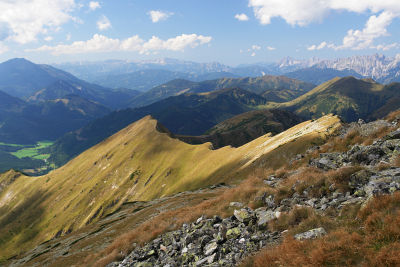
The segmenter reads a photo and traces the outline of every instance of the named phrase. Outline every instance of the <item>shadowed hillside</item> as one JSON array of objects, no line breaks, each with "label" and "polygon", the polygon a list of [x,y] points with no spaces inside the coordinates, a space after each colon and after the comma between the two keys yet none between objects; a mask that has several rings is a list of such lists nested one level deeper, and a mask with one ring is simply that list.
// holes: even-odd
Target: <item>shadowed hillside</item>
[{"label": "shadowed hillside", "polygon": [[302,120],[294,114],[290,112],[282,110],[273,109],[271,110],[260,110],[247,112],[236,116],[220,123],[208,130],[206,135],[198,136],[188,136],[176,135],[174,136],[185,142],[192,144],[199,144],[208,142],[212,143],[214,148],[219,148],[230,145],[230,146],[237,147],[241,146],[265,134],[270,133],[273,135],[277,134],[301,122]]}]

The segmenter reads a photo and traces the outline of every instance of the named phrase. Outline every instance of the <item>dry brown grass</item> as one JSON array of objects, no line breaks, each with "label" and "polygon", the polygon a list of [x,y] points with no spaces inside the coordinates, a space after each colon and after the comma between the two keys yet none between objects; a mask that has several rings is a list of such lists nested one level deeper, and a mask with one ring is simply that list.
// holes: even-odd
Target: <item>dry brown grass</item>
[{"label": "dry brown grass", "polygon": [[400,167],[400,155],[398,155],[395,159],[393,163],[393,166],[398,167]]},{"label": "dry brown grass", "polygon": [[394,111],[392,112],[387,115],[385,119],[391,122],[395,120],[400,118],[400,109],[396,111]]},{"label": "dry brown grass", "polygon": [[326,171],[313,167],[302,167],[295,173],[287,177],[278,189],[276,193],[276,199],[279,203],[282,199],[291,197],[296,192],[301,195],[306,189],[309,197],[322,197],[328,195],[331,191],[330,186],[334,185],[333,189],[337,189],[341,192],[349,191],[349,187],[348,183],[352,174],[362,169],[360,166],[354,166],[350,167],[344,167],[334,170]]},{"label": "dry brown grass", "polygon": [[391,168],[391,164],[386,163],[382,162],[381,162],[375,167],[380,171],[381,171]]},{"label": "dry brown grass", "polygon": [[336,152],[344,152],[348,150],[351,146],[357,144],[361,144],[364,140],[364,139],[359,133],[357,130],[350,130],[344,137],[336,136],[331,138],[322,146],[321,147],[319,152],[321,153]]},{"label": "dry brown grass", "polygon": [[343,167],[335,170],[331,170],[325,173],[325,175],[330,182],[334,184],[336,189],[337,189],[341,192],[345,192],[349,191],[349,182],[351,175],[363,169],[359,166],[350,166],[348,167]]},{"label": "dry brown grass", "polygon": [[[322,238],[314,240],[304,241],[299,241],[295,240],[290,236],[286,237],[279,246],[267,248],[260,252],[255,256],[246,260],[242,266],[359,266],[400,266],[400,259],[399,255],[400,249],[400,192],[393,195],[387,195],[376,198],[368,203],[366,207],[362,209],[358,212],[357,217],[352,216],[337,217],[337,221],[333,224],[330,233]],[[350,210],[348,214],[355,213]]]},{"label": "dry brown grass", "polygon": [[277,219],[273,221],[269,224],[269,229],[272,231],[283,231],[291,228],[299,224],[303,221],[315,215],[315,213],[312,208],[304,207],[297,207],[299,208],[295,208],[289,212],[281,214],[281,216]]},{"label": "dry brown grass", "polygon": [[371,145],[374,141],[383,137],[390,133],[392,130],[393,132],[393,128],[389,127],[382,127],[377,131],[367,137],[366,136],[361,144],[364,145]]},{"label": "dry brown grass", "polygon": [[260,178],[256,176],[251,176],[235,187],[227,189],[219,196],[213,199],[205,200],[198,205],[185,207],[172,211],[164,212],[142,224],[134,230],[119,237],[109,246],[104,250],[99,253],[86,257],[84,264],[86,266],[104,266],[113,261],[118,260],[125,256],[137,245],[141,245],[153,239],[163,233],[174,230],[182,226],[183,223],[189,223],[204,215],[210,217],[217,215],[225,217],[233,214],[234,208],[228,206],[231,201],[239,201],[247,205],[255,205],[254,200],[257,196],[261,195],[265,192],[272,194],[273,190],[265,186]]}]

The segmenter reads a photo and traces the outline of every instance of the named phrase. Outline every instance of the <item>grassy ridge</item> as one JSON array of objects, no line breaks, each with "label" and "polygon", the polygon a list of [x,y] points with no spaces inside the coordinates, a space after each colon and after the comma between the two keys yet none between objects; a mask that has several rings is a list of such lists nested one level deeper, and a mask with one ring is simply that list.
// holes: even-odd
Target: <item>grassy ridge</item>
[{"label": "grassy ridge", "polygon": [[[116,210],[125,202],[153,199],[222,182],[229,183],[241,180],[252,163],[268,157],[270,162],[279,163],[274,157],[276,148],[285,151],[279,155],[289,155],[307,147],[310,141],[324,138],[339,126],[338,117],[327,116],[319,120],[305,122],[273,137],[263,136],[239,148],[227,147],[211,151],[209,144],[197,145],[189,145],[171,137],[166,133],[159,132],[157,121],[147,117],[129,126],[101,143],[86,151],[64,166],[43,176],[34,178],[20,175],[0,193],[0,257],[7,257],[52,238],[83,227]],[[13,171],[0,176],[0,184],[4,183]]]},{"label": "grassy ridge", "polygon": [[309,92],[293,100],[283,103],[270,103],[260,107],[265,108],[283,108],[292,111],[298,115],[307,118],[316,118],[331,113],[339,115],[343,120],[348,122],[357,120],[361,118],[365,120],[373,120],[385,116],[389,113],[400,108],[400,102],[398,101],[400,97],[400,83],[394,83],[387,85],[379,84],[369,79],[357,79],[353,77],[346,77],[344,78],[335,78],[315,88]]}]

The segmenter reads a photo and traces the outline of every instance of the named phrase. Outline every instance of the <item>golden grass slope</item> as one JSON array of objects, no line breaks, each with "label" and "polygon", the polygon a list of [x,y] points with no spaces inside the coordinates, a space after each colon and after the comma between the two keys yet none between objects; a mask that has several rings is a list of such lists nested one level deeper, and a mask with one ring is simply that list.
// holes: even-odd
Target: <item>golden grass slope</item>
[{"label": "golden grass slope", "polygon": [[239,148],[226,147],[216,150],[212,150],[209,143],[198,145],[189,145],[171,137],[166,133],[160,133],[157,121],[148,116],[132,124],[101,143],[86,151],[62,167],[41,177],[29,177],[10,171],[0,176],[0,260],[7,258],[21,251],[31,248],[39,243],[78,229],[119,208],[124,202],[153,199],[183,191],[192,190],[208,185],[223,182],[232,183],[243,178],[240,174],[251,168],[250,164],[264,157],[273,158],[282,147],[286,147],[286,151],[291,151],[290,147],[295,146],[305,150],[307,145],[304,140],[314,140],[324,138],[338,128],[340,123],[336,116],[328,115],[320,119],[302,123],[274,137],[265,135]]}]

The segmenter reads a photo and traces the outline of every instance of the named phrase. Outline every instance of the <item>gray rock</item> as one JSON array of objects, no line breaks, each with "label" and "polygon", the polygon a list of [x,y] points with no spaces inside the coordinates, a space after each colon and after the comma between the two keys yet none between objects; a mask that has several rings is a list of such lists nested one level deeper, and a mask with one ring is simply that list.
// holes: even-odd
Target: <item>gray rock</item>
[{"label": "gray rock", "polygon": [[244,206],[243,203],[237,202],[230,202],[229,206],[230,205],[232,207],[236,207],[240,208]]},{"label": "gray rock", "polygon": [[323,229],[325,228],[319,227],[321,228],[317,228],[298,234],[297,233],[294,237],[295,239],[300,240],[314,239],[322,236],[326,234],[326,231]]},{"label": "gray rock", "polygon": [[253,217],[252,211],[248,208],[246,208],[244,209],[236,210],[234,211],[234,215],[238,221],[245,223],[248,223]]},{"label": "gray rock", "polygon": [[400,139],[400,129],[398,129],[388,134],[388,135],[384,138],[388,140],[395,139]]},{"label": "gray rock", "polygon": [[204,249],[204,255],[207,256],[208,256],[214,253],[218,248],[218,244],[216,242],[212,242],[208,244],[207,244]]},{"label": "gray rock", "polygon": [[261,211],[257,212],[257,216],[258,220],[257,224],[259,227],[263,227],[267,226],[268,222],[269,222],[275,219],[276,217],[276,216],[275,212],[271,210],[266,210],[268,211]]}]

